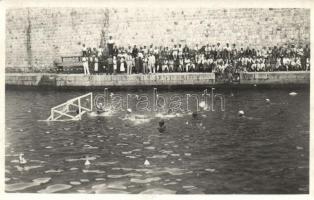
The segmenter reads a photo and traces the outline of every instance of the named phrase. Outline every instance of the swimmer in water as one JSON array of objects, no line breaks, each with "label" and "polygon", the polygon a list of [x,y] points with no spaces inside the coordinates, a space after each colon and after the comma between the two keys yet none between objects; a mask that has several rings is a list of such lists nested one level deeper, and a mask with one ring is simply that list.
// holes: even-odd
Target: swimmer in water
[{"label": "swimmer in water", "polygon": [[99,107],[97,106],[96,114],[97,113],[98,114],[100,114],[107,111],[103,109],[103,104],[101,103],[99,103]]},{"label": "swimmer in water", "polygon": [[193,119],[197,119],[198,115],[198,114],[195,110],[192,114]]},{"label": "swimmer in water", "polygon": [[163,119],[159,121],[159,125],[158,129],[160,133],[162,133],[166,130],[166,126],[164,120]]},{"label": "swimmer in water", "polygon": [[239,111],[238,112],[238,116],[241,117],[245,117],[244,112],[245,111],[241,110]]}]

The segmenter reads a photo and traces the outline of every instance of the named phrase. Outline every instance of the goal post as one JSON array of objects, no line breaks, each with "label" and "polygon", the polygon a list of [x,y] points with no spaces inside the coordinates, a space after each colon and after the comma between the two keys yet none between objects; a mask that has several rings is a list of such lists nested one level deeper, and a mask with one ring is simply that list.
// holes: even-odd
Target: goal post
[{"label": "goal post", "polygon": [[92,111],[93,107],[93,97],[92,93],[87,93],[87,94],[79,96],[80,97],[73,98],[67,101],[66,102],[52,108],[51,109],[51,113],[47,120],[44,121],[76,121],[81,119],[82,115],[83,115],[87,112],[88,112]]}]

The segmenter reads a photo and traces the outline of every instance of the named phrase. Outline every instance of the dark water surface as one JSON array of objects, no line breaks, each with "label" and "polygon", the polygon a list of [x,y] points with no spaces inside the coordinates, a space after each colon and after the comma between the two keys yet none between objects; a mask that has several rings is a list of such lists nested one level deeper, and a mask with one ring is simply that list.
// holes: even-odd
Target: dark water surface
[{"label": "dark water surface", "polygon": [[[237,194],[309,193],[309,89],[258,89],[253,87],[248,89],[216,89],[215,92],[225,95],[225,111],[221,112],[217,106],[215,111],[201,111],[197,119],[193,119],[190,113],[184,112],[174,117],[169,116],[165,118],[167,129],[163,134],[157,130],[160,114],[152,112],[142,112],[149,119],[123,119],[126,112],[120,111],[105,117],[96,117],[85,115],[81,121],[67,122],[42,122],[37,120],[46,119],[50,113],[50,108],[64,102],[69,99],[87,93],[82,91],[28,90],[6,89],[5,151],[6,155],[6,192],[13,192],[116,193],[135,193],[222,194],[239,193]],[[159,94],[169,97],[176,94],[199,93],[203,90],[190,91],[178,90],[160,90]],[[128,93],[152,93],[152,89],[145,91],[114,91],[122,96]],[[24,153],[27,163],[23,167],[19,163],[19,153]],[[237,114],[239,110],[245,111],[246,117],[240,118]],[[86,155],[91,164],[88,168],[84,165]],[[289,96],[290,91],[298,92],[296,96]],[[146,159],[150,162],[150,166],[143,165]],[[271,100],[270,105],[265,102],[266,98]],[[93,91],[95,95],[100,91]]]}]

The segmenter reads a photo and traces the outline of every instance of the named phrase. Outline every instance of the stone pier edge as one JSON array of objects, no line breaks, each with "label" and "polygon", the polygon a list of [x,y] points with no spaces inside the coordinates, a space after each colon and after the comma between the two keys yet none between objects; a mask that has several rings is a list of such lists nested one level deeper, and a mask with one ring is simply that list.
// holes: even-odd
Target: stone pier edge
[{"label": "stone pier edge", "polygon": [[35,86],[33,87],[41,86],[61,88],[72,87],[70,88],[83,87],[134,87],[157,86],[208,86],[225,84],[228,85],[249,85],[253,84],[264,85],[278,85],[293,84],[297,85],[301,84],[310,84],[310,71],[299,71],[295,72],[256,72],[240,73],[240,78],[239,82],[227,83],[217,80],[214,73],[168,73],[170,74],[160,73],[147,75],[139,74],[125,75],[127,74],[115,75],[94,75],[86,76],[82,74],[60,74],[38,73],[5,73],[5,82],[6,86]]}]

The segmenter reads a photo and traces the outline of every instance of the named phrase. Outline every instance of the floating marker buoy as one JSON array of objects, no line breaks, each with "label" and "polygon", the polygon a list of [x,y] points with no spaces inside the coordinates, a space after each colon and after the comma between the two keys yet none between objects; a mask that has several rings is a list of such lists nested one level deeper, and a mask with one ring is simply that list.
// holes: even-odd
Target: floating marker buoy
[{"label": "floating marker buoy", "polygon": [[25,154],[21,153],[19,155],[19,163],[23,165],[27,163],[26,158],[25,160],[24,155]]},{"label": "floating marker buoy", "polygon": [[245,111],[242,110],[238,111],[238,115],[241,116],[245,115],[244,114],[244,112]]},{"label": "floating marker buoy", "polygon": [[270,103],[270,99],[269,100],[268,98],[264,100],[268,103]]},{"label": "floating marker buoy", "polygon": [[206,104],[205,105],[205,101],[201,101],[199,104],[199,105],[201,108],[205,108]]},{"label": "floating marker buoy", "polygon": [[145,160],[144,164],[145,166],[149,166],[150,164],[148,160]]},{"label": "floating marker buoy", "polygon": [[86,166],[90,166],[91,163],[90,162],[86,157],[86,160],[84,164]]},{"label": "floating marker buoy", "polygon": [[296,96],[298,94],[295,92],[290,92],[289,95],[292,96]]}]

